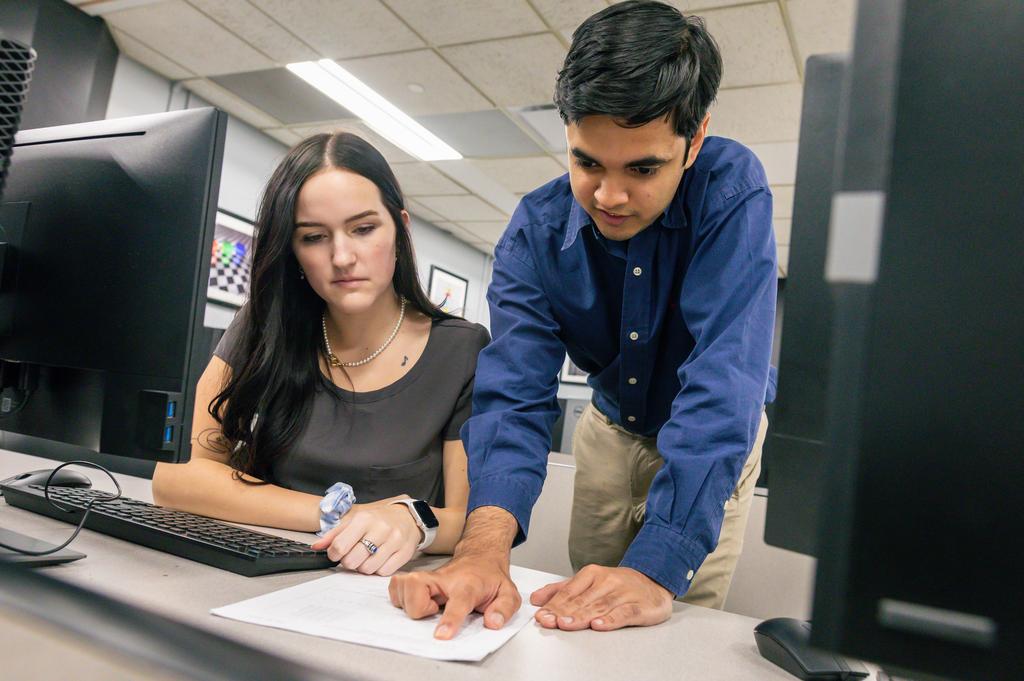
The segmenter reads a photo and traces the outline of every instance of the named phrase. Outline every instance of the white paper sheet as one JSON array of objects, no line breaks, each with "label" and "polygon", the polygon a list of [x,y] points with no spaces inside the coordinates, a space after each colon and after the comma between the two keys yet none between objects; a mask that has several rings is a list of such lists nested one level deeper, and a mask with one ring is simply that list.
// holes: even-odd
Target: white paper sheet
[{"label": "white paper sheet", "polygon": [[435,639],[433,633],[440,615],[414,621],[390,603],[388,593],[389,577],[369,576],[347,571],[212,610],[213,615],[343,641],[387,649],[439,660],[479,661],[500,647],[531,622],[537,608],[529,604],[529,594],[544,585],[565,579],[556,575],[513,566],[510,574],[521,593],[523,602],[518,612],[500,631],[484,628],[482,615],[474,612],[468,616],[457,636],[448,642]]}]

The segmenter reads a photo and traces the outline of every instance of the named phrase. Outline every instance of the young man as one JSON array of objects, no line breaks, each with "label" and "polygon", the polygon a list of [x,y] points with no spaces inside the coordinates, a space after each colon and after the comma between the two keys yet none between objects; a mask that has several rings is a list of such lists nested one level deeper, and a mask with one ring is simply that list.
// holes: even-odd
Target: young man
[{"label": "young man", "polygon": [[733,141],[707,136],[708,114],[721,78],[721,57],[703,22],[658,2],[636,0],[615,5],[589,18],[578,29],[557,82],[555,100],[566,126],[571,171],[524,197],[496,249],[493,279],[489,292],[493,341],[478,358],[473,415],[461,432],[468,452],[471,487],[467,527],[451,562],[436,571],[395,576],[391,584],[391,600],[417,619],[446,608],[434,635],[449,639],[473,609],[484,613],[486,627],[500,628],[521,604],[509,574],[509,548],[526,537],[531,508],[540,493],[557,409],[558,373],[566,352],[590,377],[594,401],[577,425],[573,448],[577,466],[569,551],[577,575],[532,594],[540,625],[570,630],[657,624],[669,617],[674,596],[712,607],[722,606],[739,552],[760,460],[775,305],[776,264],[770,195],[762,166],[748,149]]}]

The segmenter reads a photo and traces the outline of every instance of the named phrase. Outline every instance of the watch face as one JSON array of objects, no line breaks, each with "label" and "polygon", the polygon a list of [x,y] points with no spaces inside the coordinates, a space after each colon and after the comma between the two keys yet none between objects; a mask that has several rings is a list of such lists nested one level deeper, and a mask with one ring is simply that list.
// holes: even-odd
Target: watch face
[{"label": "watch face", "polygon": [[412,503],[417,514],[428,529],[433,529],[439,527],[439,522],[427,502],[421,500],[417,500]]}]

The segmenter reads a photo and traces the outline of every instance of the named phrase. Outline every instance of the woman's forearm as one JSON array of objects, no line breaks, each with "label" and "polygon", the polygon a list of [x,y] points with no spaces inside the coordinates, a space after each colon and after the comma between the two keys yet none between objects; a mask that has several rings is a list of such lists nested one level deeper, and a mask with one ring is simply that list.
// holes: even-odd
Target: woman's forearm
[{"label": "woman's forearm", "polygon": [[439,526],[435,540],[424,552],[430,554],[451,554],[462,535],[466,514],[465,507],[432,508],[439,522]]},{"label": "woman's forearm", "polygon": [[[248,484],[236,478],[231,467],[221,462],[203,458],[194,458],[186,464],[158,463],[153,478],[153,496],[157,504],[202,515],[235,522],[309,532],[319,530],[319,503],[320,497],[270,484]],[[247,476],[248,480],[257,480]]]}]

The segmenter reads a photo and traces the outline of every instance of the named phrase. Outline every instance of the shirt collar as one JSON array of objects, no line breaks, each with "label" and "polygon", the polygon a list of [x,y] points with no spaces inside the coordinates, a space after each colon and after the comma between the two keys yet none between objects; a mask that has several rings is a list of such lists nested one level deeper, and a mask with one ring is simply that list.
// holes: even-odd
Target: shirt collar
[{"label": "shirt collar", "polygon": [[[675,195],[664,211],[660,220],[663,226],[670,229],[678,229],[686,226],[687,222],[684,209],[684,197],[692,172],[692,166],[684,175]],[[566,235],[561,250],[566,250],[571,247],[577,238],[582,228],[592,224],[590,216],[577,201],[573,198],[566,230]]]}]

